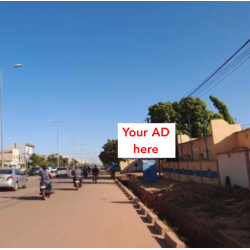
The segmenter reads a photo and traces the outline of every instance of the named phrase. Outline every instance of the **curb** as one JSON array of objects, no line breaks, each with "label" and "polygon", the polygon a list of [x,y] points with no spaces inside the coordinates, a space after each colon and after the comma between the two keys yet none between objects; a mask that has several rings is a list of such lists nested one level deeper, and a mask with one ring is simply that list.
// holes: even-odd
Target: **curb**
[{"label": "curb", "polygon": [[128,189],[117,179],[115,179],[115,181],[118,186],[123,192],[131,202],[135,203],[141,211],[142,215],[146,216],[147,219],[154,227],[164,238],[164,240],[169,247],[174,248],[186,248],[186,247],[185,243],[181,241],[175,233],[166,225],[159,219],[157,215],[156,215],[150,210]]}]

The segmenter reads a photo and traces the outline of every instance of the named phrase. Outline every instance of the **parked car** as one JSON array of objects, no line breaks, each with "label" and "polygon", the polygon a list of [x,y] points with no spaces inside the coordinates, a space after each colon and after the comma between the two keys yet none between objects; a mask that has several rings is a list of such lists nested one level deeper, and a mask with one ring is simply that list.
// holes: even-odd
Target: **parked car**
[{"label": "parked car", "polygon": [[17,191],[18,188],[27,188],[28,184],[28,180],[26,174],[21,171],[18,169],[7,168],[4,168],[0,169],[0,187],[3,188],[9,188],[13,190],[13,191]]},{"label": "parked car", "polygon": [[57,167],[53,166],[52,169],[52,173],[58,172],[57,171]]},{"label": "parked car", "polygon": [[39,175],[40,169],[39,167],[34,167],[30,169],[29,174],[31,176]]},{"label": "parked car", "polygon": [[46,170],[49,174],[52,173],[52,167],[47,167]]},{"label": "parked car", "polygon": [[68,177],[69,176],[69,172],[67,167],[60,167],[57,169],[56,176],[57,177]]}]

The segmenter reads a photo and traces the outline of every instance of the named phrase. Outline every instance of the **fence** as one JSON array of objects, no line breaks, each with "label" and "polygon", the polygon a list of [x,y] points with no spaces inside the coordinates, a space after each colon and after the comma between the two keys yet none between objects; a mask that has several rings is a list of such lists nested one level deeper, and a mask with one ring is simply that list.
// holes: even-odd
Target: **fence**
[{"label": "fence", "polygon": [[209,184],[218,185],[220,184],[218,165],[217,161],[180,161],[178,162],[167,162],[161,163],[163,172],[164,178],[178,181],[187,182],[192,182]]}]

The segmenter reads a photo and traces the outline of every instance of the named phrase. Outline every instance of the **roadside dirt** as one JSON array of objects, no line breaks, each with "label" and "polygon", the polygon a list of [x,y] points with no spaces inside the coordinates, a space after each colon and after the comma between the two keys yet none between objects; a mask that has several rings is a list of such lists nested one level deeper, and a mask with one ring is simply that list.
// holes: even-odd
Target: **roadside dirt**
[{"label": "roadside dirt", "polygon": [[177,182],[169,180],[161,180],[155,184],[144,184],[141,180],[137,180],[139,185],[148,191],[158,196],[159,199],[165,200],[182,210],[190,213],[207,224],[213,229],[223,233],[247,247],[250,247],[250,192],[248,189],[238,188],[229,188],[193,183],[189,183]]}]

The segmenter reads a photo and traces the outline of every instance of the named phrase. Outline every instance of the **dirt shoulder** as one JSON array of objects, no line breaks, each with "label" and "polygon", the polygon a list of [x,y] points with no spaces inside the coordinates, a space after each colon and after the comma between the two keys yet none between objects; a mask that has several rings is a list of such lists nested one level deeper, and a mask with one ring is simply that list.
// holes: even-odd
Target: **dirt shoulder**
[{"label": "dirt shoulder", "polygon": [[140,179],[136,182],[147,191],[156,195],[160,199],[168,202],[172,205],[194,216],[205,223],[213,229],[223,233],[244,245],[244,246],[250,247],[250,192],[248,189],[238,188],[229,188],[209,185],[194,183],[188,183],[165,180],[161,180],[155,184],[145,184]]}]

